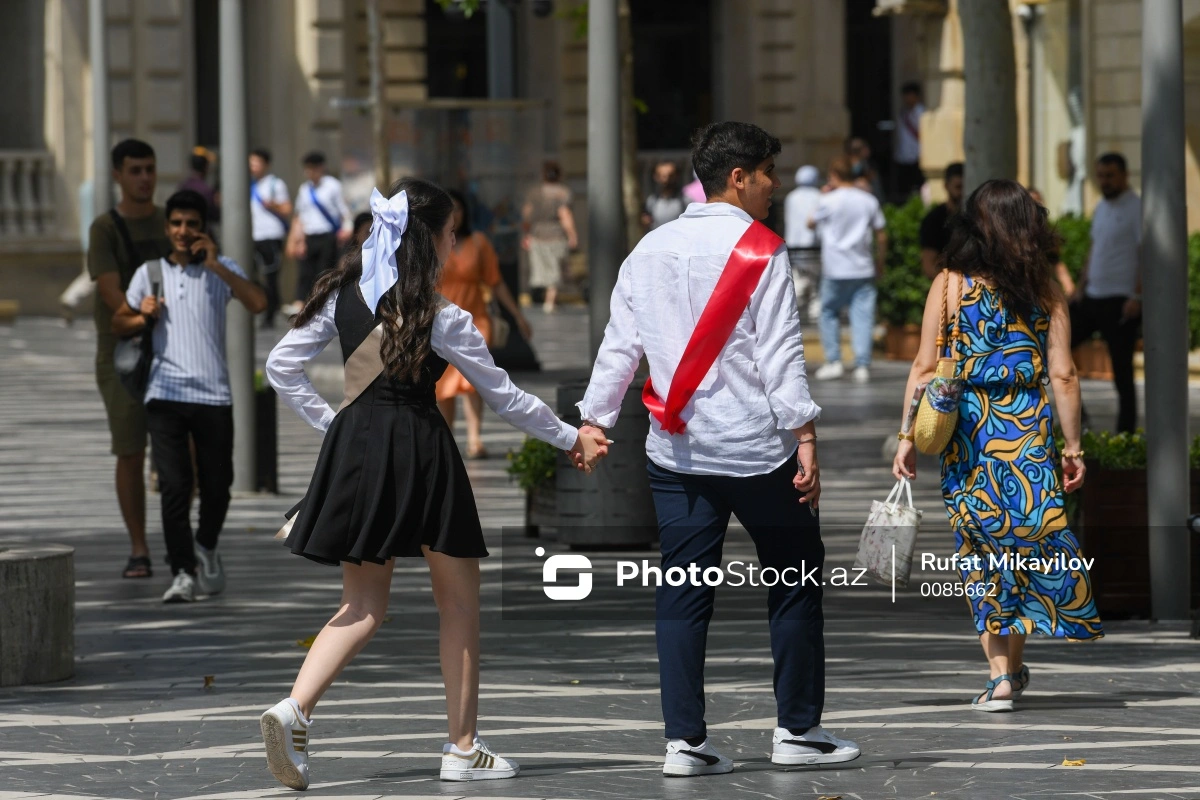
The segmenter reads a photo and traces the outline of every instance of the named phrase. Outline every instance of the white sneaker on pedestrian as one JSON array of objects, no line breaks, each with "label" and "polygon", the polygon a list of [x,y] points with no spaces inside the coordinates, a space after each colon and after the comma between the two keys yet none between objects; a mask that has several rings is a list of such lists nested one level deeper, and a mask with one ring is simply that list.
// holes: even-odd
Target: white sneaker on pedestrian
[{"label": "white sneaker on pedestrian", "polygon": [[196,587],[195,578],[186,572],[181,571],[175,574],[172,584],[162,596],[163,603],[186,603],[195,601]]},{"label": "white sneaker on pedestrian", "polygon": [[303,719],[296,705],[289,699],[285,699],[266,711],[259,719],[269,768],[274,777],[289,788],[303,790],[309,787],[309,767],[307,750],[309,721]]},{"label": "white sneaker on pedestrian", "polygon": [[857,383],[867,383],[870,379],[870,370],[865,366],[857,366],[853,373],[853,380]]},{"label": "white sneaker on pedestrian", "polygon": [[861,754],[859,747],[852,741],[840,739],[818,725],[799,736],[792,734],[787,728],[777,727],[774,732],[771,762],[780,765],[805,765],[839,763],[853,760]]},{"label": "white sneaker on pedestrian", "polygon": [[845,372],[844,367],[841,362],[828,362],[817,369],[814,375],[816,380],[824,381],[842,378]]},{"label": "white sneaker on pedestrian", "polygon": [[663,770],[663,775],[669,777],[687,777],[714,774],[725,774],[733,771],[734,765],[730,759],[720,754],[707,739],[699,746],[693,746],[681,739],[672,739],[667,744]]},{"label": "white sneaker on pedestrian", "polygon": [[464,752],[451,743],[444,744],[439,778],[444,781],[471,781],[504,779],[514,777],[521,771],[516,761],[498,756],[482,739],[476,736],[471,750]]},{"label": "white sneaker on pedestrian", "polygon": [[220,556],[215,549],[210,550],[196,543],[195,550],[197,562],[197,582],[200,593],[210,595],[220,594],[225,587],[225,574]]}]

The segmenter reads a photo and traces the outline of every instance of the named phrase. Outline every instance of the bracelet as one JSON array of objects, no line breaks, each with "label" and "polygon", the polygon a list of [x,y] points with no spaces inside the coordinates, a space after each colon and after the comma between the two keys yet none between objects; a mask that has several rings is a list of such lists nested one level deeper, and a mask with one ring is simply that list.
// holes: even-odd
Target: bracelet
[{"label": "bracelet", "polygon": [[1085,450],[1080,450],[1075,452],[1065,451],[1062,454],[1062,458],[1067,459],[1082,459],[1085,454]]},{"label": "bracelet", "polygon": [[908,433],[903,431],[899,431],[897,435],[897,439],[901,441],[914,441],[914,437],[912,433]]},{"label": "bracelet", "polygon": [[817,441],[817,434],[813,434],[807,436],[798,438],[797,440],[798,444],[804,444]]},{"label": "bracelet", "polygon": [[581,421],[581,427],[593,427],[603,432],[607,429],[597,423],[590,420],[585,419]]}]

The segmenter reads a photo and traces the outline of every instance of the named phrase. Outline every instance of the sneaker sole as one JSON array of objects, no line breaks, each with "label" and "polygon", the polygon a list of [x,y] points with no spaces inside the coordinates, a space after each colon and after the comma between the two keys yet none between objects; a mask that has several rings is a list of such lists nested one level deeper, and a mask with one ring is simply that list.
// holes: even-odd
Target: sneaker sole
[{"label": "sneaker sole", "polygon": [[462,782],[506,779],[516,777],[520,771],[520,767],[509,770],[492,770],[470,769],[441,770],[440,779],[444,781]]},{"label": "sneaker sole", "polygon": [[734,769],[734,764],[697,765],[664,764],[663,773],[664,777],[690,777],[731,773]]},{"label": "sneaker sole", "polygon": [[269,712],[265,712],[259,720],[266,751],[268,766],[274,777],[287,787],[297,790],[304,790],[308,788],[308,781],[293,764],[287,752],[287,742],[283,721]]},{"label": "sneaker sole", "polygon": [[797,766],[842,763],[851,761],[861,756],[861,750],[857,750],[851,753],[838,754],[834,753],[809,755],[805,754],[781,754],[773,753],[770,760],[774,764],[784,766]]},{"label": "sneaker sole", "polygon": [[165,604],[178,604],[195,602],[195,597],[190,598],[180,595],[174,595],[169,597],[164,597],[162,602]]},{"label": "sneaker sole", "polygon": [[1013,701],[1010,699],[994,700],[972,704],[972,709],[978,711],[992,713],[996,713],[1009,712],[1013,711]]}]

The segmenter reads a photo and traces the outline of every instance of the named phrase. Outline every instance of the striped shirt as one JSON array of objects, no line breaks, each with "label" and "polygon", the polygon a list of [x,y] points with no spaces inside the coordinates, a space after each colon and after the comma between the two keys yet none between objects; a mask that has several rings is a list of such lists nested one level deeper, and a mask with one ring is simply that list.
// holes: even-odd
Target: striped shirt
[{"label": "striped shirt", "polygon": [[[164,258],[160,260],[163,281],[159,294],[163,299],[161,316],[155,325],[153,335],[154,357],[144,401],[162,400],[218,406],[232,405],[226,354],[226,307],[233,295],[230,286],[202,264],[179,266]],[[143,298],[152,294],[147,268],[144,264],[134,274],[125,295],[130,308],[138,309]],[[245,272],[231,259],[221,256],[218,260],[233,273],[245,278]]]}]

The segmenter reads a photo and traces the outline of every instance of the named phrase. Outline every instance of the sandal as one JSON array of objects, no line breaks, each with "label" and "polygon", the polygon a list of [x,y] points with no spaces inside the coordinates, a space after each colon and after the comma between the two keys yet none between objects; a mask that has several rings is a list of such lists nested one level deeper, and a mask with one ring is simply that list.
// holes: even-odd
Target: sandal
[{"label": "sandal", "polygon": [[467,460],[483,460],[488,458],[489,456],[488,452],[484,446],[482,445],[475,448],[469,448],[467,452]]},{"label": "sandal", "polygon": [[1012,687],[1014,683],[1008,674],[1004,674],[988,681],[986,685],[986,691],[981,702],[980,697],[973,698],[971,705],[973,710],[988,712],[1007,712],[1013,710],[1013,702],[1012,698],[998,699],[993,699],[993,695],[997,687],[1004,682],[1009,682]]},{"label": "sandal", "polygon": [[1013,686],[1013,699],[1019,698],[1028,687],[1030,680],[1030,673],[1028,667],[1023,664],[1016,674]]},{"label": "sandal", "polygon": [[122,574],[122,578],[129,579],[149,578],[153,576],[151,559],[147,556],[131,556],[128,561]]}]

